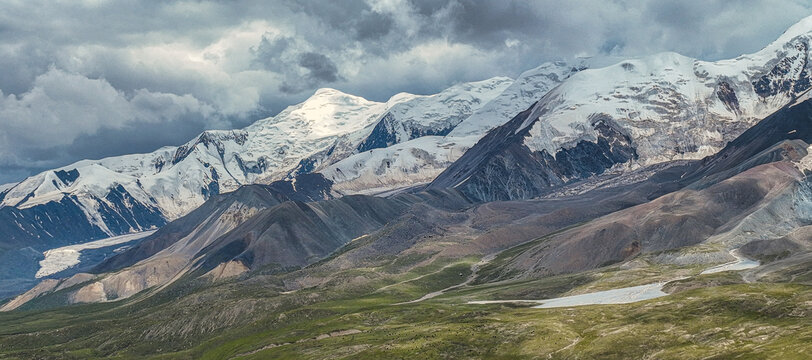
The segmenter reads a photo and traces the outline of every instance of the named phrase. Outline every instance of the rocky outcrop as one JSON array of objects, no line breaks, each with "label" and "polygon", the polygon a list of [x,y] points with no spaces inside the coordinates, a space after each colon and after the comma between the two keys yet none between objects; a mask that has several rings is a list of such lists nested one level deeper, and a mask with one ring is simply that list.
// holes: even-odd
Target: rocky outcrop
[{"label": "rocky outcrop", "polygon": [[[70,288],[90,281],[96,278],[95,274],[79,273],[65,279],[45,279],[41,281],[35,286],[24,293],[16,297],[7,303],[0,307],[0,312],[14,310],[36,299],[48,294]],[[80,288],[81,294],[77,296],[80,298],[89,298],[90,289],[82,291]],[[75,294],[71,294],[68,299],[74,299]],[[101,297],[97,296],[94,298],[98,299]],[[69,300],[69,304],[74,302]]]}]

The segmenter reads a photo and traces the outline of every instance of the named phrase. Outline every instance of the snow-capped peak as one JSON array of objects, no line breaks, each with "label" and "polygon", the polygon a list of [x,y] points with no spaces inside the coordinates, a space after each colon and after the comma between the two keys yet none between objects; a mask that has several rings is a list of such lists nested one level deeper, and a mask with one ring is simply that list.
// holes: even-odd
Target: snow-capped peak
[{"label": "snow-capped peak", "polygon": [[453,137],[464,137],[479,134],[483,134],[498,126],[503,124],[512,117],[531,106],[535,101],[574,73],[587,68],[587,60],[581,59],[575,65],[562,61],[548,62],[524,72],[507,88],[503,92],[457,126],[449,135]]},{"label": "snow-capped peak", "polygon": [[[520,112],[531,106],[538,98],[572,74],[586,68],[586,60],[581,60],[574,66],[561,61],[548,63],[527,71],[514,81],[501,77],[493,78],[485,81],[458,85],[436,95],[414,101],[435,102],[436,106],[421,106],[416,109],[441,109],[445,119],[453,119],[450,104],[456,104],[458,109],[474,110],[444,136],[425,136],[398,143],[389,144],[350,156],[325,168],[322,173],[336,183],[335,188],[348,193],[375,193],[431,181],[437,175],[457,159],[491,129],[503,124]],[[494,94],[483,104],[463,100],[471,94],[459,94],[464,89],[477,89],[471,93]],[[413,115],[411,119],[423,119],[426,124],[433,118],[440,118],[432,111],[423,116]],[[407,103],[403,103],[404,111],[394,106],[389,111],[394,114],[408,113]]]},{"label": "snow-capped peak", "polygon": [[270,129],[278,130],[283,128],[290,129],[298,127],[308,127],[309,136],[323,137],[341,134],[357,130],[369,125],[370,121],[383,110],[384,104],[368,100],[358,96],[350,95],[334,89],[323,88],[316,91],[313,96],[301,103],[287,108],[274,117],[260,120],[245,129],[250,132],[255,131],[264,131]]},{"label": "snow-capped peak", "polygon": [[776,40],[766,47],[767,49],[778,46],[782,46],[795,38],[799,36],[805,35],[809,35],[809,33],[812,29],[812,14],[802,19],[795,24],[790,27]]},{"label": "snow-capped peak", "polygon": [[669,52],[623,61],[607,67],[579,72],[542,98],[518,132],[528,126],[533,126],[525,143],[531,150],[555,154],[560,148],[570,148],[582,141],[595,141],[598,136],[592,122],[597,118],[614,122],[635,140],[640,163],[647,164],[676,159],[700,158],[714,153],[754,123],[789,102],[799,93],[809,87],[812,68],[809,49],[812,29],[812,16],[791,27],[780,39],[754,54],[740,56],[735,59],[707,62]]},{"label": "snow-capped peak", "polygon": [[414,95],[408,96],[402,93],[395,96],[386,103],[389,107],[387,112],[396,116],[404,122],[409,122],[426,126],[435,126],[452,127],[467,118],[475,111],[504,91],[508,86],[512,84],[513,80],[507,77],[495,77],[486,80],[455,85],[437,94],[431,95]]}]

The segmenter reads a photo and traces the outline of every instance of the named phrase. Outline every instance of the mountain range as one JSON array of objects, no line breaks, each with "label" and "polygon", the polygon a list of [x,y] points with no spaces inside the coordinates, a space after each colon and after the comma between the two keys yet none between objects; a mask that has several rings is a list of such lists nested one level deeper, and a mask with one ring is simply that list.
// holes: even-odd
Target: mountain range
[{"label": "mountain range", "polygon": [[[324,88],[303,102],[240,130],[209,130],[183,145],[148,153],[77,162],[0,188],[0,256],[5,299],[0,306],[0,357],[116,357],[257,358],[394,357],[425,350],[427,357],[501,357],[721,358],[745,355],[800,359],[808,353],[812,248],[812,53],[812,17],[807,17],[759,52],[710,63],[669,52],[622,61],[607,67],[589,67],[590,59],[544,64],[513,79],[501,77],[457,85],[435,95],[397,94],[383,104]],[[62,247],[145,230],[144,236],[105,245],[44,276],[37,264]]]}]

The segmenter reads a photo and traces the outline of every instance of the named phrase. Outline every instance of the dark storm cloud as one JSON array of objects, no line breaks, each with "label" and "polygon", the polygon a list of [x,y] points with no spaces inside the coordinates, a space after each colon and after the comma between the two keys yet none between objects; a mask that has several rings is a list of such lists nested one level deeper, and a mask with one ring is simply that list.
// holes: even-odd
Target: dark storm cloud
[{"label": "dark storm cloud", "polygon": [[45,6],[29,2],[3,2],[0,20],[0,182],[15,181],[33,172],[82,159],[153,150],[159,146],[182,144],[204,129],[241,127],[260,117],[271,115],[308,97],[317,87],[328,86],[381,102],[397,92],[433,93],[455,83],[501,75],[514,76],[545,61],[601,54],[624,57],[671,51],[708,60],[728,58],[760,49],[812,10],[808,1],[745,0],[741,1],[705,0],[664,1],[588,0],[575,1],[377,0],[181,1],[89,0],[70,2],[53,2]]},{"label": "dark storm cloud", "polygon": [[120,129],[102,128],[92,135],[84,134],[77,137],[71,144],[41,148],[34,148],[27,151],[27,158],[25,162],[20,164],[0,164],[4,169],[17,170],[11,173],[0,173],[0,184],[14,180],[14,176],[18,176],[22,173],[33,173],[64,165],[71,162],[75,159],[98,159],[104,157],[135,153],[149,152],[163,146],[172,145],[179,145],[186,141],[178,139],[191,139],[207,128],[205,124],[193,119],[177,119],[157,126],[153,123],[133,122]]},{"label": "dark storm cloud", "polygon": [[309,71],[308,78],[316,82],[334,82],[339,80],[338,70],[334,62],[325,55],[313,52],[308,52],[300,55],[299,57],[298,64]]},{"label": "dark storm cloud", "polygon": [[[385,13],[373,10],[368,2],[363,0],[348,0],[344,1],[322,0],[309,1],[287,2],[288,7],[295,12],[300,12],[310,17],[327,30],[312,34],[314,43],[318,43],[323,48],[331,49],[344,47],[348,42],[359,41],[358,45],[378,56],[382,56],[386,54],[383,50],[393,47],[401,47],[412,41],[405,36],[386,38],[397,27],[391,13]],[[339,38],[343,41],[334,41]]]},{"label": "dark storm cloud", "polygon": [[289,8],[296,12],[300,12],[313,17],[328,24],[331,28],[339,30],[346,30],[352,28],[354,21],[362,12],[371,10],[369,4],[363,0],[344,0],[340,1],[330,0],[311,0],[309,1],[286,1]]},{"label": "dark storm cloud", "polygon": [[453,3],[431,0],[409,0],[409,2],[415,9],[418,14],[425,17],[430,17],[438,13],[442,9],[448,6]]},{"label": "dark storm cloud", "polygon": [[[0,48],[0,69],[6,69],[0,77],[0,89],[7,93],[22,93],[29,90],[35,78],[39,75],[47,71],[52,61],[48,59],[54,56],[54,52],[47,48],[47,44],[33,42],[31,43],[25,43],[13,49],[4,49]],[[10,69],[14,69],[14,71],[7,71]]]},{"label": "dark storm cloud", "polygon": [[256,51],[257,58],[253,61],[260,64],[267,70],[274,71],[283,75],[285,79],[279,86],[279,91],[290,94],[297,94],[308,89],[312,89],[322,85],[347,80],[339,75],[339,70],[335,63],[326,55],[314,52],[305,52],[297,54],[294,58],[295,61],[288,61],[282,55],[289,47],[289,39],[283,38],[270,41],[265,38]]},{"label": "dark storm cloud", "polygon": [[484,46],[503,46],[506,38],[511,36],[524,38],[531,37],[535,34],[543,34],[542,30],[544,26],[539,13],[542,9],[533,8],[528,2],[518,1],[493,1],[459,0],[456,5],[451,7],[450,17],[454,26],[452,33],[462,41],[480,44]]},{"label": "dark storm cloud", "polygon": [[[160,147],[168,145],[179,145],[187,140],[192,139],[207,128],[206,124],[193,117],[182,117],[163,123],[159,126],[141,121],[132,123],[118,129],[103,128],[94,134],[84,134],[80,136],[69,145],[62,148],[65,153],[72,157],[96,159],[107,156],[111,154],[118,155],[130,153],[140,153],[152,151]],[[177,139],[184,139],[180,143]]]},{"label": "dark storm cloud", "polygon": [[391,15],[383,14],[373,11],[365,11],[358,20],[355,28],[356,38],[361,41],[370,40],[377,40],[389,34],[393,27],[394,23]]},{"label": "dark storm cloud", "polygon": [[290,46],[292,42],[292,38],[288,37],[270,38],[267,36],[263,36],[262,39],[257,47],[252,49],[255,56],[254,62],[267,70],[277,72],[282,71],[285,65],[284,61],[282,59],[282,55]]}]

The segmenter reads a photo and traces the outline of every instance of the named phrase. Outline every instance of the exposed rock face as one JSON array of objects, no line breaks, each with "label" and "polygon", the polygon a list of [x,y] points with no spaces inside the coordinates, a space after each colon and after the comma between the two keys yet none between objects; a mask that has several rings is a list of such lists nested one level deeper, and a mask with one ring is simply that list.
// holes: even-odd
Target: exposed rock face
[{"label": "exposed rock face", "polygon": [[234,277],[242,274],[249,271],[249,269],[239,261],[231,261],[222,263],[204,275],[204,276],[209,278],[213,281],[216,281]]},{"label": "exposed rock face", "polygon": [[69,288],[74,286],[80,284],[93,280],[96,276],[92,274],[84,273],[78,273],[60,282],[60,284],[53,290],[57,291]]},{"label": "exposed rock face", "polygon": [[98,281],[89,284],[78,290],[76,294],[83,294],[78,299],[82,302],[96,302],[120,299],[129,297],[146,289],[165,284],[178,274],[188,264],[188,260],[179,256],[167,256],[151,261],[145,261],[115,273],[104,276]]},{"label": "exposed rock face", "polygon": [[88,285],[71,294],[69,297],[69,303],[94,303],[107,301],[107,297],[105,293],[104,285],[99,282],[95,282]]},{"label": "exposed rock face", "polygon": [[779,60],[768,72],[752,82],[754,89],[758,95],[765,98],[775,96],[782,93],[801,93],[810,88],[810,82],[808,65],[809,59],[808,54],[809,44],[808,39],[800,39],[792,44],[795,51],[791,51],[787,56]]},{"label": "exposed rock face", "polygon": [[[360,144],[358,146],[357,151],[362,152],[377,148],[385,148],[398,142],[398,133],[405,130],[400,123],[395,123],[392,115],[387,113],[373,129],[369,137],[368,137]],[[398,129],[395,127],[401,127]]]},{"label": "exposed rock face", "polygon": [[741,113],[738,100],[735,91],[727,81],[721,81],[718,88],[717,93],[718,98],[720,99],[728,110],[738,115],[742,114]]},{"label": "exposed rock face", "polygon": [[291,200],[302,201],[315,201],[332,198],[331,183],[318,174],[306,174],[287,181],[278,181],[268,185],[246,185],[231,193],[214,196],[201,206],[187,215],[168,224],[126,252],[113,257],[98,265],[93,272],[107,272],[133,265],[156,254],[174,244],[186,241],[183,256],[190,257],[210,242],[242,223],[260,211]]},{"label": "exposed rock face", "polygon": [[530,109],[517,116],[507,124],[491,132],[432,182],[430,188],[456,187],[470,197],[480,201],[486,201],[530,198],[542,193],[552,187],[599,174],[618,164],[622,164],[637,158],[630,136],[625,134],[610,118],[599,115],[593,116],[591,125],[598,134],[595,141],[583,140],[571,148],[564,148],[552,155],[545,150],[539,151],[529,151],[521,142],[528,134],[529,128],[520,129],[520,125],[525,121],[531,110]]},{"label": "exposed rock face", "polygon": [[465,117],[460,117],[446,126],[437,128],[426,126],[422,126],[397,121],[392,114],[386,114],[373,129],[369,136],[357,147],[357,152],[362,152],[380,148],[385,148],[393,145],[402,142],[425,136],[445,136]]},{"label": "exposed rock face", "polygon": [[[59,291],[93,280],[96,276],[84,273],[78,273],[66,279],[45,279],[41,281],[35,286],[24,293],[16,297],[7,303],[0,307],[0,312],[5,311],[10,311],[18,308],[33,300],[52,292]],[[79,296],[81,298],[87,298],[89,289]],[[98,299],[101,297],[97,296],[94,298]],[[99,301],[105,301],[103,299]],[[73,302],[71,299],[69,302]]]}]

